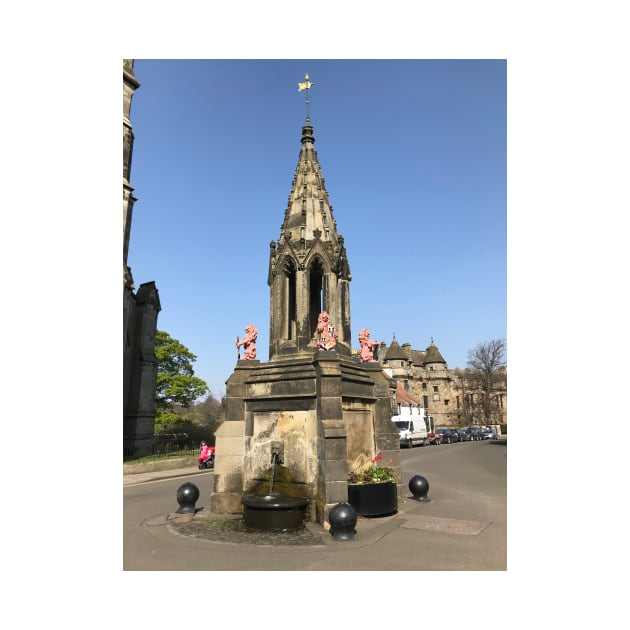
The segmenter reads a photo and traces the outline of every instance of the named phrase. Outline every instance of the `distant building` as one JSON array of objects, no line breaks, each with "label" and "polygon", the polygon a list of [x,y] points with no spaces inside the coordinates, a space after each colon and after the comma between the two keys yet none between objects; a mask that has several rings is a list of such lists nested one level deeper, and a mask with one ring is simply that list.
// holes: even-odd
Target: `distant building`
[{"label": "distant building", "polygon": [[154,349],[158,314],[161,309],[158,291],[153,281],[141,284],[136,293],[131,270],[127,263],[131,228],[133,206],[136,200],[130,182],[131,164],[134,138],[130,118],[130,112],[132,96],[139,85],[133,71],[133,60],[123,59],[123,66],[123,450],[124,456],[139,456],[150,454],[154,435],[155,415],[155,399],[157,372],[157,361]]},{"label": "distant building", "polygon": [[[499,370],[494,387],[490,393],[490,400],[485,404],[483,391],[471,370],[465,369],[449,369],[446,361],[433,341],[425,350],[414,350],[408,342],[400,345],[394,336],[389,348],[385,345],[380,347],[375,358],[382,366],[385,372],[396,380],[397,386],[410,394],[412,398],[406,401],[412,404],[416,401],[429,413],[434,417],[436,427],[455,427],[477,425],[489,425],[496,426],[507,423],[507,369]],[[405,405],[405,400],[398,394],[397,403]],[[359,351],[353,349],[353,355],[357,356]]]}]

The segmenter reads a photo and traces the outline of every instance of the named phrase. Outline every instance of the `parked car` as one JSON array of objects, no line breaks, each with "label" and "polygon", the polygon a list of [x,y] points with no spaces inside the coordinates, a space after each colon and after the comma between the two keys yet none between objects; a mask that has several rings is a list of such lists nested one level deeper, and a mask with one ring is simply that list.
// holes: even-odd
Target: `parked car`
[{"label": "parked car", "polygon": [[433,443],[437,445],[439,445],[442,443],[442,439],[443,435],[442,430],[438,428],[436,428],[433,435],[434,435],[434,439]]},{"label": "parked car", "polygon": [[483,429],[482,431],[483,439],[487,440],[490,439],[497,439],[497,435],[496,432],[491,429]]},{"label": "parked car", "polygon": [[463,431],[468,435],[470,440],[479,441],[483,440],[484,438],[481,429],[473,427],[469,427]]},{"label": "parked car", "polygon": [[458,437],[460,442],[467,441],[471,441],[472,438],[462,429],[454,429],[453,432],[457,434]]},{"label": "parked car", "polygon": [[459,436],[450,429],[441,428],[435,430],[436,434],[439,438],[441,443],[447,443],[445,444],[455,443],[459,441]]}]

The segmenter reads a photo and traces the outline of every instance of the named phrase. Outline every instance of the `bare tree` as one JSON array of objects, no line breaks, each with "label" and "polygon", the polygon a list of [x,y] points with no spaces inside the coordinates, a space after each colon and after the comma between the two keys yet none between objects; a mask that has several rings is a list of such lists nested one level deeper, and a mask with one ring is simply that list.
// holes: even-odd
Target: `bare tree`
[{"label": "bare tree", "polygon": [[458,423],[462,426],[470,426],[474,424],[475,418],[475,411],[473,403],[473,393],[477,387],[471,374],[470,369],[463,370],[456,367],[453,371],[454,387],[459,393],[456,404],[457,408],[456,410]]},{"label": "bare tree", "polygon": [[226,401],[225,396],[220,401],[210,393],[205,400],[197,402],[185,409],[182,413],[183,418],[197,426],[203,433],[202,437],[207,440],[209,439],[213,442],[216,431],[225,418],[225,411]]},{"label": "bare tree", "polygon": [[468,351],[468,365],[472,372],[471,376],[477,382],[481,397],[481,408],[486,424],[491,424],[494,413],[499,405],[500,397],[507,387],[506,366],[505,354],[506,350],[506,344],[504,339],[497,339],[480,343],[472,350]]}]

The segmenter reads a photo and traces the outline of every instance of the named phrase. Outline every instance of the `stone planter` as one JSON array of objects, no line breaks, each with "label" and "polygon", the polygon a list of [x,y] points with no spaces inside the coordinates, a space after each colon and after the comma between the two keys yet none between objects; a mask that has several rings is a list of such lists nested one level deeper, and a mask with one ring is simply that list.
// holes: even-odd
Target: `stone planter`
[{"label": "stone planter", "polygon": [[397,511],[398,507],[397,486],[394,482],[386,483],[364,484],[348,484],[348,502],[360,516],[383,516],[393,514]]}]

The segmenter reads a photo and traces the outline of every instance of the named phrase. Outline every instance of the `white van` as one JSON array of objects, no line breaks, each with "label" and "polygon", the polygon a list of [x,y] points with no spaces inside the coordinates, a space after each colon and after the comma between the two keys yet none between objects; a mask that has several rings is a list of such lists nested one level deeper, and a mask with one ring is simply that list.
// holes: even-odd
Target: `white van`
[{"label": "white van", "polygon": [[416,445],[424,446],[433,441],[434,437],[433,417],[430,415],[425,416],[423,407],[416,410],[421,413],[415,414],[408,414],[393,416],[392,420],[398,429],[400,434],[400,446],[411,448]]}]

